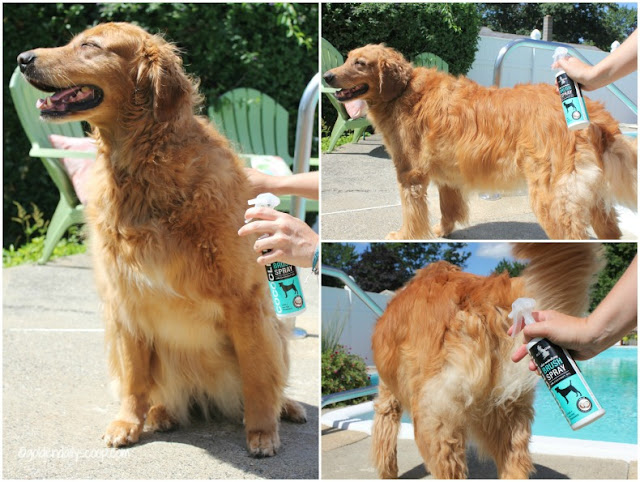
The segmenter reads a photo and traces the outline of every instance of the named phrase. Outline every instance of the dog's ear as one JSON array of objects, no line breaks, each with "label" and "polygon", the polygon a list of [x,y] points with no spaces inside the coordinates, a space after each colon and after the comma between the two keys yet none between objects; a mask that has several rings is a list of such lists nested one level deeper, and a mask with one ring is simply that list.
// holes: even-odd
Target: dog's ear
[{"label": "dog's ear", "polygon": [[158,36],[152,36],[144,41],[141,56],[141,61],[138,67],[136,83],[136,105],[150,105],[153,111],[154,117],[158,122],[166,122],[176,116],[187,104],[191,110],[191,98],[193,87],[192,83],[182,69],[182,61],[177,52],[177,48]]},{"label": "dog's ear", "polygon": [[394,52],[393,55],[384,55],[380,57],[378,61],[379,81],[380,94],[383,101],[388,102],[398,97],[405,89],[410,79],[412,66],[400,55]]}]

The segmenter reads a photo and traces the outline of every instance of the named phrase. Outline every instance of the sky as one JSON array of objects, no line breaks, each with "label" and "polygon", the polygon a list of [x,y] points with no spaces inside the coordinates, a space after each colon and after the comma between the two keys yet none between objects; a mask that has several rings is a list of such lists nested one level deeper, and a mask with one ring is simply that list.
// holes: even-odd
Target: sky
[{"label": "sky", "polygon": [[[473,242],[471,243],[466,243],[467,247],[467,251],[471,252],[471,255],[467,261],[465,271],[479,275],[489,275],[500,261],[505,258],[511,261],[515,260],[511,255],[510,243],[492,242],[483,243],[481,242]],[[353,243],[356,247],[356,252],[361,253],[368,247],[369,243]]]}]

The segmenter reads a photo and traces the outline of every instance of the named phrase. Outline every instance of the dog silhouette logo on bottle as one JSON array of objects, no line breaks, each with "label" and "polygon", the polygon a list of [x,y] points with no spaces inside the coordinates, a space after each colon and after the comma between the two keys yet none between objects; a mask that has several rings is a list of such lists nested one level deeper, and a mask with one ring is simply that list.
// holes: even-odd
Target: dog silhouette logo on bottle
[{"label": "dog silhouette logo on bottle", "polygon": [[[295,266],[280,262],[275,262],[266,266],[266,271],[269,289],[276,315],[280,318],[294,317],[303,312],[306,308],[303,295],[302,290]],[[257,207],[268,207],[273,209],[278,206],[280,202],[279,198],[271,193],[262,193],[254,199],[248,201],[248,205],[254,205]],[[271,250],[265,250],[264,254]]]}]

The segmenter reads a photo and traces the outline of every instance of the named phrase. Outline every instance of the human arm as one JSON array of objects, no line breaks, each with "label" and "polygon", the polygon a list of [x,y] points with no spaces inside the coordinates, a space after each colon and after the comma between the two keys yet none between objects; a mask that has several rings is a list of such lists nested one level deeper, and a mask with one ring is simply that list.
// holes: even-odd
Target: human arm
[{"label": "human arm", "polygon": [[574,57],[566,57],[558,59],[551,67],[555,69],[563,69],[571,79],[581,85],[584,91],[591,91],[607,85],[637,70],[637,55],[638,47],[637,30],[635,30],[616,50],[595,65],[591,66]]},{"label": "human arm", "polygon": [[[634,328],[637,324],[637,255],[612,289],[589,316],[583,318],[566,315],[553,310],[533,312],[533,317],[538,322],[526,326],[523,330],[525,337],[525,343],[535,337],[543,337],[571,351],[575,359],[582,360],[591,358],[611,346]],[[513,353],[512,360],[517,362],[523,359],[527,353],[526,345],[522,345]],[[535,371],[535,365],[530,361],[530,368]]]},{"label": "human arm", "polygon": [[319,175],[317,171],[296,174],[289,176],[274,176],[266,174],[252,168],[245,168],[245,172],[252,187],[252,195],[257,195],[266,192],[270,192],[278,196],[289,194],[315,200],[319,199]]},{"label": "human arm", "polygon": [[[254,207],[248,209],[245,213],[245,219],[254,219],[254,221],[244,225],[238,232],[238,236],[256,235],[260,237],[266,234],[267,236],[257,240],[254,244],[254,249],[258,255],[257,263],[265,265],[278,261],[301,267],[312,267],[315,251],[318,245],[318,235],[303,221],[288,214],[279,212],[270,208],[262,207]],[[271,251],[263,254],[266,249]]]}]

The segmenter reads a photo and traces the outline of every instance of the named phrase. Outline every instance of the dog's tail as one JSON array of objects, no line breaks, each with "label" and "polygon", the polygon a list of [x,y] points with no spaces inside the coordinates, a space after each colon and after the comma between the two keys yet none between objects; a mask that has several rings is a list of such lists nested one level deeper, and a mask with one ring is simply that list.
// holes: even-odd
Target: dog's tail
[{"label": "dog's tail", "polygon": [[393,478],[397,478],[398,474],[397,457],[397,440],[403,411],[400,403],[389,389],[380,381],[378,397],[374,404],[374,408],[375,412],[372,430],[372,457],[380,478],[386,479]]},{"label": "dog's tail", "polygon": [[637,209],[637,138],[632,139],[622,134],[615,135],[614,141],[607,146],[603,154],[603,164],[605,178],[611,192],[616,202],[636,211]]},{"label": "dog's tail", "polygon": [[604,266],[603,247],[597,243],[516,243],[513,247],[512,252],[516,258],[530,260],[522,275],[525,285],[526,296],[536,299],[538,309],[545,310],[551,309],[574,316],[584,316],[588,308],[590,288],[594,281],[597,274]]}]

